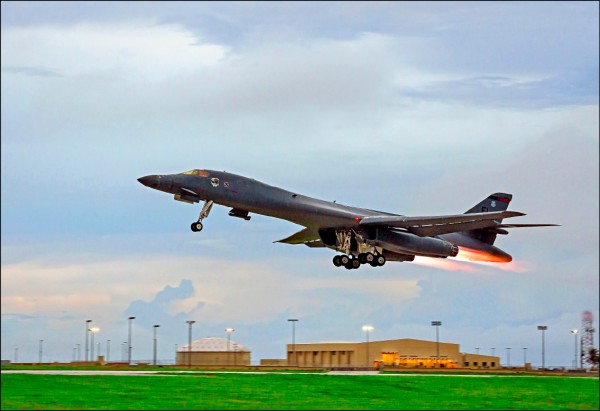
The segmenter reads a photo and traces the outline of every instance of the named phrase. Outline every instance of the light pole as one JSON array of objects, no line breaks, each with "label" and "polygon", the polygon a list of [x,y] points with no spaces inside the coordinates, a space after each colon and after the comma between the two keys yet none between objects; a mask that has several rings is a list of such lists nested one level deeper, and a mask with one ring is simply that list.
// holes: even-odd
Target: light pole
[{"label": "light pole", "polygon": [[507,352],[507,366],[510,367],[510,352],[511,348],[506,348]]},{"label": "light pole", "polygon": [[439,326],[443,325],[441,321],[433,321],[432,320],[431,325],[436,327],[436,365],[440,366],[439,365]]},{"label": "light pole", "polygon": [[96,327],[93,327],[88,330],[91,332],[91,345],[90,343],[91,349],[91,356],[90,360],[93,361],[94,361],[94,334],[100,331],[100,328]]},{"label": "light pole", "polygon": [[107,339],[107,357],[106,362],[109,362],[110,360],[110,344],[111,340],[109,339]]},{"label": "light pole", "polygon": [[495,356],[495,348],[492,347],[491,349],[492,351],[492,356]]},{"label": "light pole", "polygon": [[80,356],[81,352],[81,344],[77,343],[79,344],[75,344],[77,345],[77,361],[80,361],[81,359],[81,354]]},{"label": "light pole", "polygon": [[89,324],[93,321],[91,320],[86,320],[85,323],[85,328],[86,332],[85,337],[85,360],[87,363],[88,359],[88,347],[89,329]]},{"label": "light pole", "polygon": [[527,347],[523,347],[524,362],[524,366],[526,365],[527,361],[526,353]]},{"label": "light pole", "polygon": [[157,364],[157,341],[156,332],[158,327],[160,327],[160,325],[156,324],[154,325],[153,326],[154,335],[153,338],[153,365],[156,366]]},{"label": "light pole", "polygon": [[188,368],[191,368],[191,359],[192,339],[192,324],[196,323],[195,322],[194,320],[187,320],[186,322],[187,322],[189,327],[188,336]]},{"label": "light pole", "polygon": [[234,365],[237,365],[237,360],[238,344],[236,343],[233,344],[234,352]]},{"label": "light pole", "polygon": [[76,360],[76,352],[77,348],[75,347],[73,347],[73,351],[72,362],[75,362]]},{"label": "light pole", "polygon": [[40,365],[42,363],[43,347],[43,339],[40,339],[39,342],[39,361]]},{"label": "light pole", "polygon": [[128,318],[128,365],[131,365],[132,350],[131,335],[132,320],[136,318],[135,316],[131,316],[129,317]]},{"label": "light pole", "polygon": [[374,328],[374,327],[370,325],[364,325],[362,328],[362,330],[366,332],[366,366],[369,367],[369,332],[375,329]]},{"label": "light pole", "polygon": [[571,332],[574,336],[574,344],[575,342],[574,349],[574,358],[573,367],[576,368],[577,368],[577,336],[578,330],[576,329],[571,330]]},{"label": "light pole", "polygon": [[547,326],[543,325],[539,325],[541,326],[537,326],[537,329],[542,331],[542,370],[546,369],[545,368],[545,331],[547,330]]},{"label": "light pole", "polygon": [[476,348],[476,354],[479,355],[479,349],[481,348],[477,347]]},{"label": "light pole", "polygon": [[230,356],[230,337],[231,333],[235,331],[233,328],[226,328],[225,330],[227,333],[227,361],[228,365],[231,365]]},{"label": "light pole", "polygon": [[296,365],[295,344],[295,325],[298,320],[299,319],[288,319],[287,321],[292,323],[292,353],[293,365]]}]

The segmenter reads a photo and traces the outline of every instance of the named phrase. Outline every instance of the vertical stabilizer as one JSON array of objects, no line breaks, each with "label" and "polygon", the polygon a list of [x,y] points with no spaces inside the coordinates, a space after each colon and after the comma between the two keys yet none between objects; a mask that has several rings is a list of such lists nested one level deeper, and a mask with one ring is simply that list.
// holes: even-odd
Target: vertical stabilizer
[{"label": "vertical stabilizer", "polygon": [[507,209],[510,202],[512,198],[512,194],[500,193],[494,193],[467,211],[466,210],[465,214],[472,213],[489,212],[496,211],[503,211]]},{"label": "vertical stabilizer", "polygon": [[[494,193],[489,196],[479,203],[464,213],[464,214],[485,212],[502,211],[507,210],[509,204],[512,198],[512,194],[502,193]],[[466,232],[468,235],[490,245],[494,243],[498,232],[492,229],[479,229]],[[501,220],[497,221],[501,223]]]}]

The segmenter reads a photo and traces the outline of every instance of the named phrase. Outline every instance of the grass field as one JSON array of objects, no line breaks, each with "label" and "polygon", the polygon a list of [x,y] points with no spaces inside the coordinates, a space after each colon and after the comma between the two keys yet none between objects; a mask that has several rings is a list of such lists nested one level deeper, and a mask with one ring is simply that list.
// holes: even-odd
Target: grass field
[{"label": "grass field", "polygon": [[599,387],[597,378],[512,376],[467,377],[453,376],[342,376],[311,374],[274,374],[194,373],[181,375],[147,376],[83,376],[3,374],[1,378],[1,409],[75,409],[134,410],[245,409],[251,410],[288,409],[365,409],[464,410],[468,409],[505,410],[513,409],[552,410],[599,410]]}]

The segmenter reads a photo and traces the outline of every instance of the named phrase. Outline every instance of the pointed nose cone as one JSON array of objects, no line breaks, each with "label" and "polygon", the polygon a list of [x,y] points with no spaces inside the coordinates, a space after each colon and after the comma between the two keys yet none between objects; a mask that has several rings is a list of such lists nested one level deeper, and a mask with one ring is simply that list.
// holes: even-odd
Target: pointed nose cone
[{"label": "pointed nose cone", "polygon": [[137,179],[142,184],[148,187],[155,188],[159,186],[160,178],[158,175],[149,175]]}]

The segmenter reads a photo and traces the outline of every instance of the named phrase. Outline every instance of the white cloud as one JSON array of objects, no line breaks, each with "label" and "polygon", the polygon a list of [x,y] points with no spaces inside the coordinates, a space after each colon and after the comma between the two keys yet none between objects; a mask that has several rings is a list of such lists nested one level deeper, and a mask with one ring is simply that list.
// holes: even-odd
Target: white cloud
[{"label": "white cloud", "polygon": [[158,25],[148,22],[139,21],[123,23],[80,23],[69,26],[54,26],[16,27],[2,28],[2,57],[3,67],[38,67],[48,69],[65,76],[93,78],[111,76],[141,83],[157,81],[191,71],[213,66],[227,56],[228,48],[221,45],[205,44],[188,30],[178,25]]}]

